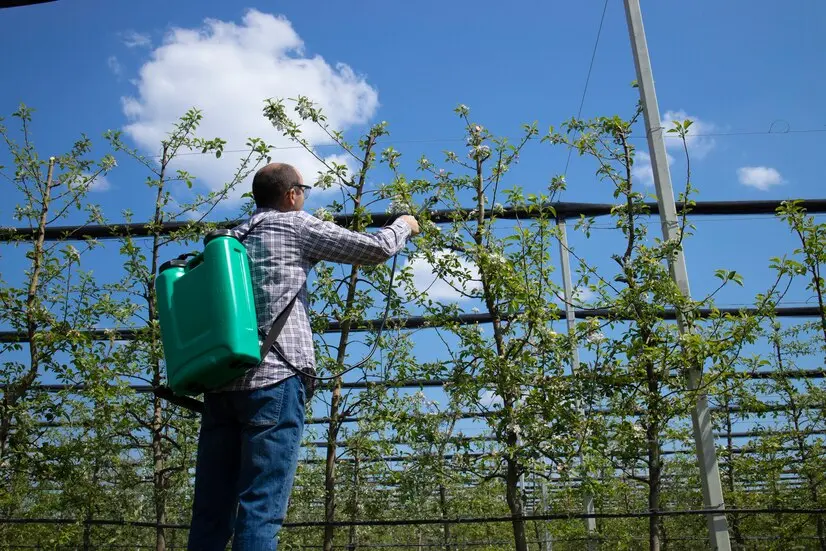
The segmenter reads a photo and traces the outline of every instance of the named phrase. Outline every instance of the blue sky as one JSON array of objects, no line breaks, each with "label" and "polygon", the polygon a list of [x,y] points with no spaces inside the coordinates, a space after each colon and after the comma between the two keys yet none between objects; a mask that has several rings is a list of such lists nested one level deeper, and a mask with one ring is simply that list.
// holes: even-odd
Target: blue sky
[{"label": "blue sky", "polygon": [[[205,109],[205,133],[227,137],[229,150],[241,146],[248,135],[261,135],[271,143],[282,143],[259,115],[264,98],[303,93],[324,101],[333,120],[354,136],[372,122],[388,120],[392,134],[387,141],[405,154],[404,171],[412,175],[419,155],[441,162],[443,149],[462,149],[462,127],[451,110],[460,102],[472,107],[472,118],[499,134],[517,135],[520,124],[537,120],[542,131],[577,113],[603,7],[602,1],[501,3],[488,1],[327,3],[182,1],[117,3],[60,1],[48,4],[0,11],[0,31],[9,49],[0,61],[4,84],[0,89],[0,114],[9,115],[21,101],[35,108],[35,138],[43,156],[66,149],[81,131],[92,137],[100,154],[107,152],[100,135],[107,129],[123,129],[137,147],[149,149],[183,110],[194,105]],[[642,4],[660,106],[665,118],[691,117],[699,134],[691,143],[693,182],[700,192],[697,200],[811,198],[824,196],[819,162],[826,142],[826,34],[826,4],[815,2],[728,1],[660,2],[645,0]],[[769,282],[768,258],[788,251],[792,244],[781,224],[767,218],[739,217],[729,220],[697,218],[697,235],[686,248],[694,296],[712,289],[714,268],[729,267],[746,275],[746,288],[723,294],[720,304],[745,304]],[[637,99],[629,84],[635,77],[622,2],[609,1],[582,116],[630,114]],[[120,166],[107,176],[108,186],[92,195],[112,220],[126,207],[146,216],[150,204],[140,168],[120,157]],[[532,143],[509,182],[537,192],[564,169],[566,151]],[[572,158],[564,200],[611,202],[610,188],[596,181],[593,162]],[[185,165],[207,190],[229,171],[232,155],[220,163],[195,156]],[[606,256],[616,238],[585,240],[574,234],[571,243],[590,260]],[[15,280],[21,254],[3,250],[4,278]],[[680,185],[685,164],[672,147],[674,186]],[[0,225],[13,225],[10,203],[0,206]],[[239,203],[229,201],[218,217],[234,217]],[[310,171],[315,168],[288,150],[285,157]],[[326,197],[318,194],[309,207],[319,207]],[[789,300],[805,300],[805,294],[798,292]]]},{"label": "blue sky", "polygon": [[[327,64],[346,63],[376,94],[377,104],[365,121],[389,120],[394,140],[446,140],[430,144],[399,144],[408,157],[452,147],[448,139],[461,138],[461,129],[451,111],[458,102],[471,106],[474,118],[499,133],[514,134],[521,123],[537,120],[543,129],[576,114],[603,5],[600,1],[569,3],[525,2],[510,11],[493,2],[420,2],[409,4],[362,3],[359,8],[331,2],[322,9],[293,3],[149,2],[126,4],[61,2],[2,11],[0,29],[15,51],[0,61],[7,78],[0,95],[4,115],[22,101],[36,108],[40,148],[62,147],[81,130],[96,139],[103,130],[127,126],[122,97],[140,97],[133,80],[173,28],[199,30],[208,18],[243,26],[247,9],[283,16],[303,43],[303,58],[322,57]],[[704,1],[688,3],[642,2],[661,110],[690,114],[713,132],[764,131],[775,129],[826,129],[826,114],[819,99],[826,96],[826,38],[820,33],[826,20],[826,7],[819,3],[725,2]],[[713,137],[707,154],[695,164],[695,181],[704,200],[818,195],[813,163],[824,142],[824,134]],[[622,3],[610,0],[584,108],[583,116],[629,113],[636,97],[628,85],[634,74]],[[737,169],[748,166],[775,168],[786,183],[765,192],[738,184]],[[569,175],[571,200],[592,197],[591,163],[573,163]],[[562,171],[548,147],[536,147],[536,172],[525,176],[526,185],[544,185],[549,173]],[[213,85],[239,73],[219,60],[209,64]],[[126,192],[137,185],[125,168],[109,177],[114,188]],[[181,99],[182,105],[209,105],[209,91]],[[169,61],[156,77],[170,77],[184,65]],[[281,86],[270,83],[263,93],[278,96]],[[213,108],[205,112],[207,119],[223,116]],[[259,44],[252,41],[244,52],[251,55]],[[361,124],[347,125],[356,132]]]}]

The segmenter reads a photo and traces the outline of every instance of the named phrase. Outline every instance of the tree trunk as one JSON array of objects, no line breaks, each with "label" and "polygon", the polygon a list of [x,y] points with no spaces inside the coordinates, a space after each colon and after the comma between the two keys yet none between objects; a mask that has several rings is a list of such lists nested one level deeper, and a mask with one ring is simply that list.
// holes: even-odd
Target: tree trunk
[{"label": "tree trunk", "polygon": [[648,504],[649,510],[652,514],[649,518],[649,551],[661,551],[661,517],[656,514],[660,508],[661,476],[662,472],[660,443],[659,439],[660,433],[659,409],[660,387],[658,378],[653,361],[647,361],[646,369],[648,388],[648,422],[646,428],[648,464]]},{"label": "tree trunk", "polygon": [[[341,399],[341,379],[337,377],[333,391],[330,409],[330,419],[327,434],[327,451],[325,467],[325,522],[330,523],[335,520],[336,496],[335,478],[336,474],[336,454],[337,448],[336,443],[339,427],[338,411]],[[328,524],[324,527],[323,551],[331,551],[335,532],[335,528]]]},{"label": "tree trunk", "polygon": [[92,526],[91,522],[92,518],[91,510],[87,510],[86,521],[83,528],[83,551],[92,551],[91,540],[91,534]]},{"label": "tree trunk", "polygon": [[[330,523],[335,521],[336,495],[335,479],[336,471],[336,442],[340,428],[339,411],[341,400],[341,377],[336,377],[332,395],[328,428],[327,454],[325,466],[325,522]],[[375,141],[375,137],[371,135],[368,139],[365,149],[365,154],[354,199],[353,212],[357,212],[360,206],[364,187],[371,157],[371,151]],[[347,317],[342,321],[337,357],[335,365],[337,370],[341,371],[346,360],[346,354],[351,324],[351,318]],[[355,302],[359,270],[358,266],[353,266],[350,273],[347,290],[347,295],[344,313],[349,316]],[[335,528],[327,523],[324,530],[323,545],[323,551],[332,551]],[[357,225],[353,230],[361,231],[357,221]]]},{"label": "tree trunk", "polygon": [[9,388],[5,390],[3,398],[3,416],[0,422],[0,465],[2,464],[8,449],[13,417],[11,412],[36,379],[39,366],[40,353],[38,341],[35,337],[38,327],[36,311],[39,307],[37,294],[39,290],[40,278],[43,267],[45,234],[50,208],[52,183],[55,161],[54,157],[49,159],[47,178],[42,190],[42,201],[32,255],[32,266],[26,300],[26,335],[28,339],[30,364],[27,372]]},{"label": "tree trunk", "polygon": [[[505,478],[507,503],[511,514],[515,551],[528,551],[523,514],[523,507],[519,484],[520,467],[518,459],[511,454],[506,459],[507,472]],[[504,362],[508,362],[507,351],[498,307],[491,292],[487,272],[480,268],[479,273],[486,307],[492,318],[492,328],[498,357]],[[501,367],[499,371],[498,391],[503,400],[504,417],[509,427],[506,431],[505,439],[509,449],[517,449],[518,435],[510,428],[513,417],[513,406],[518,396],[513,395]],[[476,158],[476,230],[474,234],[474,241],[478,247],[484,247],[485,209],[484,183],[481,159]]]},{"label": "tree trunk", "polygon": [[[154,412],[152,426],[153,478],[156,524],[156,551],[164,551],[166,547],[165,536],[165,529],[161,526],[166,523],[165,507],[166,503],[165,478],[163,473],[164,467],[164,456],[161,439],[162,433],[162,407],[160,398],[156,396],[153,400],[154,406]],[[155,382],[156,386],[160,385],[159,376]]]},{"label": "tree trunk", "polygon": [[820,262],[815,254],[814,256],[807,245],[805,234],[802,228],[802,220],[801,223],[793,226],[800,240],[801,245],[806,257],[806,266],[811,276],[811,283],[817,297],[820,311],[820,324],[824,339],[824,344],[826,344],[826,303],[824,300],[824,291],[821,284],[821,280]]},{"label": "tree trunk", "polygon": [[[826,551],[826,525],[822,514],[816,515],[816,531],[821,551]],[[812,500],[812,508],[819,508],[819,496],[818,487],[815,481],[812,480],[811,477],[807,475],[809,489]]]},{"label": "tree trunk", "polygon": [[[356,449],[354,456],[352,497],[350,506],[351,510],[351,521],[355,522],[358,518],[359,491],[359,466],[360,468],[358,451]],[[358,544],[357,526],[351,525],[349,528],[349,532],[348,551],[356,551]]]},{"label": "tree trunk", "polygon": [[[441,515],[442,519],[447,519],[448,517],[446,490],[444,483],[440,482],[439,485],[439,502]],[[447,522],[443,526],[443,535],[444,551],[451,551],[452,548],[450,544],[451,539],[450,526]]]},{"label": "tree trunk", "polygon": [[[732,426],[732,422],[729,397],[727,395],[725,405],[726,412],[727,448],[728,455],[727,460],[727,478],[729,494],[727,501],[729,502],[731,508],[737,508],[737,504],[733,498],[735,490],[734,456],[732,452],[733,448]],[[731,514],[731,527],[735,542],[742,548],[745,549],[745,540],[741,528],[740,516],[737,514]]]},{"label": "tree trunk", "polygon": [[[648,446],[649,476],[649,481],[648,504],[650,512],[655,513],[659,512],[660,492],[660,479],[661,475],[659,443],[657,439],[658,435],[656,431],[657,427],[652,422],[647,431],[647,435],[649,439]],[[660,528],[661,518],[653,513],[649,518],[649,551],[660,551],[661,547],[660,534]]]},{"label": "tree trunk", "polygon": [[[334,522],[336,505],[336,486],[335,488],[337,439],[341,425],[339,417],[339,410],[341,402],[341,378],[337,376],[331,399],[330,418],[328,429],[327,452],[325,474],[325,521],[329,523]],[[346,352],[351,323],[348,317],[342,324],[342,331],[340,336],[338,352],[336,363],[336,369],[341,370],[346,359]],[[354,266],[351,271],[345,312],[349,312],[354,303],[358,276],[358,267]],[[335,527],[327,523],[324,530],[323,551],[332,551]]]},{"label": "tree trunk", "polygon": [[[90,551],[93,549],[91,540],[92,532],[92,521],[94,517],[96,509],[95,503],[97,495],[87,497],[86,510],[86,521],[83,532],[83,547],[84,551]],[[93,492],[97,490],[99,482],[100,464],[100,458],[95,451],[94,463],[92,473],[91,487]],[[95,416],[97,416],[100,407],[100,403],[96,401],[95,408]],[[99,434],[95,434],[99,438]]]},{"label": "tree trunk", "polygon": [[[153,396],[153,413],[151,426],[153,463],[153,488],[156,523],[156,551],[164,551],[166,547],[165,529],[161,526],[166,523],[166,483],[164,471],[165,454],[162,445],[164,423],[163,418],[163,405],[159,397]],[[154,275],[157,271],[160,248],[160,237],[157,233],[153,236],[151,264],[151,270],[145,283],[148,308],[148,317],[150,329],[149,355],[152,372],[152,385],[156,388],[161,387],[160,336],[156,325],[157,315],[157,307],[154,286]],[[155,210],[154,219],[155,227],[160,227],[163,221],[163,205],[162,201],[164,188],[166,167],[169,162],[169,146],[164,143]]]},{"label": "tree trunk", "polygon": [[[509,457],[506,461],[507,470],[506,475],[506,494],[507,502],[512,518],[512,526],[514,537],[514,549],[517,551],[528,551],[524,520],[522,520],[523,512],[522,501],[518,484],[519,480],[518,466],[518,462]],[[515,445],[516,439],[516,435],[511,432],[508,433],[509,446]],[[513,442],[510,442],[512,436]]]}]

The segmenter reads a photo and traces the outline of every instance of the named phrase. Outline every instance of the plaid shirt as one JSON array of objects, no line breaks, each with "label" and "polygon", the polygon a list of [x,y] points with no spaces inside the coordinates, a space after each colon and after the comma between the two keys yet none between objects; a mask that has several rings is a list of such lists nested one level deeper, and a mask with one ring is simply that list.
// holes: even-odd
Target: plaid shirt
[{"label": "plaid shirt", "polygon": [[[307,277],[319,260],[350,264],[373,265],[383,262],[401,250],[411,232],[409,225],[399,220],[375,233],[358,233],[342,228],[331,222],[325,222],[303,211],[281,212],[274,209],[258,208],[248,221],[233,229],[240,238],[251,226],[255,226],[244,240],[249,258],[261,345],[273,322],[296,295],[297,300],[277,340],[286,358],[296,367],[309,373],[315,373],[315,358],[313,340],[308,313]],[[262,362],[218,391],[249,390],[273,385],[296,373],[271,349]]]}]

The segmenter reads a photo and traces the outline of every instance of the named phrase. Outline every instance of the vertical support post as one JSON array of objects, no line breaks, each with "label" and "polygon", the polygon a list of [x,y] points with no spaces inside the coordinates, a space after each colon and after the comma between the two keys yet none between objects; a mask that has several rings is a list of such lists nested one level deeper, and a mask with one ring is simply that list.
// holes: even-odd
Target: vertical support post
[{"label": "vertical support post", "polygon": [[[639,0],[624,0],[626,15],[640,93],[662,229],[664,240],[679,239],[679,226],[671,181],[649,54],[643,24]],[[692,414],[692,421],[697,459],[699,465],[704,507],[710,509],[717,509],[722,512],[707,514],[707,520],[711,549],[718,551],[727,551],[731,549],[722,488],[707,397],[704,392],[697,392]],[[683,294],[688,297],[690,293],[687,271],[684,254],[681,249],[669,263],[670,273]],[[691,391],[698,391],[702,377],[701,366],[688,366],[688,386]],[[690,329],[678,318],[677,323],[681,334]]]},{"label": "vertical support post", "polygon": [[[560,231],[559,239],[560,243],[560,255],[567,326],[567,331],[570,341],[572,360],[571,367],[573,376],[577,375],[580,363],[578,345],[576,338],[574,300],[574,294],[570,264],[570,259],[567,236],[566,223],[564,217],[557,217],[556,224]],[[596,519],[592,517],[584,519],[588,536],[587,547],[588,551],[594,551],[597,545],[596,536]],[[582,493],[585,514],[591,514],[595,513],[593,496],[588,490]],[[581,412],[584,417],[584,411],[580,405]]]},{"label": "vertical support post", "polygon": [[[541,551],[552,551],[552,544],[551,535],[548,527],[549,521],[543,521],[542,542]],[[547,489],[547,481],[543,478],[541,482],[541,514],[545,514],[548,512]]]}]

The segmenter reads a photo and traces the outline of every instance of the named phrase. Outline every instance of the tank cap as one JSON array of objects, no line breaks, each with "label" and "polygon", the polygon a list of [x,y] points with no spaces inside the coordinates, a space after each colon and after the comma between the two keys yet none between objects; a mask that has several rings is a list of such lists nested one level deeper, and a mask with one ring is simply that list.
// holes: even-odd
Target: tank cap
[{"label": "tank cap", "polygon": [[206,235],[204,239],[204,246],[212,240],[221,237],[229,237],[237,239],[235,232],[229,229],[219,229],[211,232]]},{"label": "tank cap", "polygon": [[168,261],[162,264],[159,269],[159,273],[171,268],[182,268],[187,265],[187,261],[182,259],[177,259],[177,258]]}]

